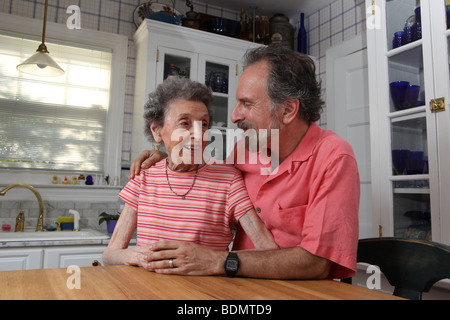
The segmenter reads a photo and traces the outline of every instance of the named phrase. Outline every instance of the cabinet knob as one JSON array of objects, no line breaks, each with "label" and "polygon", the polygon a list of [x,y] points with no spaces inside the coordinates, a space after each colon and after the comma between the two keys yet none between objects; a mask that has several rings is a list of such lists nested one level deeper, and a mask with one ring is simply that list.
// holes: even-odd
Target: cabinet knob
[{"label": "cabinet knob", "polygon": [[92,266],[99,266],[99,261],[97,260],[93,260],[92,262]]}]

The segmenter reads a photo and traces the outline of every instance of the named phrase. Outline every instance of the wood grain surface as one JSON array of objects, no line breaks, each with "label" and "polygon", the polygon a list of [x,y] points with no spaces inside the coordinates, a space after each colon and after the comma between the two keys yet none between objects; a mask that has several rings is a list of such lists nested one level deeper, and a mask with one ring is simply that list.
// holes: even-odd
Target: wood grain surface
[{"label": "wood grain surface", "polygon": [[143,299],[154,300],[290,300],[384,300],[399,299],[394,296],[331,280],[301,281],[272,280],[241,278],[160,275],[137,267],[127,266],[109,266],[105,267],[95,267],[79,268],[79,289],[71,288],[76,282],[72,280],[76,273],[68,273],[66,269],[46,269],[0,272],[0,299],[67,300],[75,299],[80,300],[139,300]]}]

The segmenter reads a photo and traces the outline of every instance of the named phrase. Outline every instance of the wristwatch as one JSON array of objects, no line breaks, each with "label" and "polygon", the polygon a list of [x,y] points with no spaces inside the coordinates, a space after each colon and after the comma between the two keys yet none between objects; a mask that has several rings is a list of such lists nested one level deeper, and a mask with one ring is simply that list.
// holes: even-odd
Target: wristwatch
[{"label": "wristwatch", "polygon": [[237,254],[234,252],[230,252],[227,257],[224,265],[226,273],[228,277],[234,277],[236,274],[239,268],[239,260]]}]

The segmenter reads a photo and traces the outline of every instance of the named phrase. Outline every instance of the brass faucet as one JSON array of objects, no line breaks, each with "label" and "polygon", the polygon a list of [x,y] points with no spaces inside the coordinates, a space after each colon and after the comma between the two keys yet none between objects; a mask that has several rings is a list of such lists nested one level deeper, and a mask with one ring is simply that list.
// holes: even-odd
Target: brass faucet
[{"label": "brass faucet", "polygon": [[36,232],[40,232],[43,231],[43,226],[44,208],[42,199],[38,191],[33,187],[29,185],[20,183],[18,184],[13,184],[8,186],[1,191],[0,192],[0,196],[5,196],[6,192],[15,187],[21,187],[26,188],[32,191],[36,197],[39,204],[39,214],[36,228]]}]

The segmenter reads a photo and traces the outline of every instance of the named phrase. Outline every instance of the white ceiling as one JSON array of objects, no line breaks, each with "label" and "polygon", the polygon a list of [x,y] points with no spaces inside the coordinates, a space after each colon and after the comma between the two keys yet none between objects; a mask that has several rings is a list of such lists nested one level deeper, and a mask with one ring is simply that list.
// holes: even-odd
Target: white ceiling
[{"label": "white ceiling", "polygon": [[249,15],[252,12],[249,6],[257,6],[256,13],[260,15],[266,15],[270,17],[277,13],[282,13],[289,17],[296,16],[299,12],[303,12],[308,15],[328,5],[337,0],[202,0],[201,2],[216,6],[239,11],[243,7]]}]

